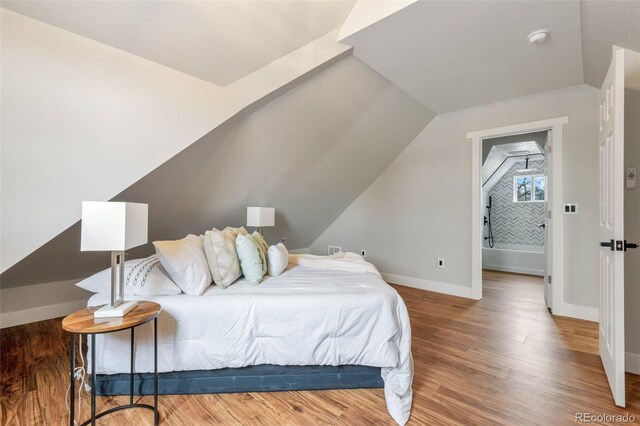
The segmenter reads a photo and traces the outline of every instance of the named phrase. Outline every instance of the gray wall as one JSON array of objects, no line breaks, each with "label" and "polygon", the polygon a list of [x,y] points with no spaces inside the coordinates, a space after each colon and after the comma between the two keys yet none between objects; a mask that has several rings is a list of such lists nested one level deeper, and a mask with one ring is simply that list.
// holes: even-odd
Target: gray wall
[{"label": "gray wall", "polygon": [[[312,253],[326,253],[328,244],[341,245],[344,250],[368,249],[368,257],[383,272],[465,287],[471,287],[471,167],[471,141],[465,137],[468,132],[563,116],[570,117],[564,133],[564,197],[566,201],[580,203],[580,215],[564,217],[565,268],[564,302],[597,308],[599,295],[597,278],[599,251],[597,231],[598,193],[598,176],[594,171],[598,169],[598,90],[583,84],[567,88],[437,116],[375,181],[312,245]],[[438,257],[445,258],[445,269],[436,267]]]},{"label": "gray wall", "polygon": [[[545,220],[545,202],[513,202],[513,182],[516,171],[525,167],[525,160],[523,159],[512,166],[493,187],[488,193],[492,198],[492,226],[494,243],[501,244],[544,245],[544,229],[535,225]],[[530,159],[529,168],[536,168],[540,174],[547,175],[546,163],[545,159],[537,160]],[[485,226],[483,235],[487,236],[487,226]],[[484,245],[488,248],[488,241],[484,239]],[[532,158],[543,158],[538,155]]]},{"label": "gray wall", "polygon": [[[640,249],[626,251],[625,256],[625,317],[626,351],[640,355]],[[625,168],[634,167],[640,170],[640,91],[625,90]],[[625,237],[629,242],[640,243],[640,180],[635,189],[625,189]]]},{"label": "gray wall", "polygon": [[[350,56],[307,80],[261,108],[234,118],[201,139],[121,193],[114,199],[149,203],[149,240],[182,238],[188,233],[199,234],[210,228],[245,224],[247,206],[271,206],[276,208],[276,228],[266,230],[266,237],[273,243],[285,236],[291,249],[308,247],[387,166],[433,118],[434,113],[407,95],[357,59]],[[80,253],[79,248],[80,227],[77,223],[0,276],[2,288],[81,278],[108,266],[108,254]],[[151,244],[130,251],[129,258],[145,255],[152,252]]]}]

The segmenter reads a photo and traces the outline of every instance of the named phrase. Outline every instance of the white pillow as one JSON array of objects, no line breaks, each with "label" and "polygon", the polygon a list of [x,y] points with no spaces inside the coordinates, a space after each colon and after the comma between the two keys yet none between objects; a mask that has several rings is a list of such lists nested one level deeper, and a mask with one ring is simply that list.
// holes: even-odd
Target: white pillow
[{"label": "white pillow", "polygon": [[242,274],[241,270],[235,242],[237,234],[230,228],[221,231],[215,228],[205,233],[204,242],[204,247],[207,261],[214,283],[222,288],[226,288],[238,279]]},{"label": "white pillow", "polygon": [[288,266],[288,251],[286,247],[283,243],[278,243],[280,244],[270,246],[267,253],[268,273],[271,276],[277,276],[281,274]]},{"label": "white pillow", "polygon": [[[124,281],[124,288],[125,296],[130,295],[176,295],[182,292],[169,278],[165,273],[157,255],[152,255],[147,258],[130,260],[125,262]],[[111,268],[107,268],[76,284],[79,287],[94,293],[99,293],[110,294],[111,290]]]},{"label": "white pillow", "polygon": [[200,237],[191,234],[181,240],[169,241],[157,241],[153,242],[160,261],[170,277],[182,291],[189,295],[202,295],[212,282],[212,277],[208,266],[204,248],[204,236]]}]

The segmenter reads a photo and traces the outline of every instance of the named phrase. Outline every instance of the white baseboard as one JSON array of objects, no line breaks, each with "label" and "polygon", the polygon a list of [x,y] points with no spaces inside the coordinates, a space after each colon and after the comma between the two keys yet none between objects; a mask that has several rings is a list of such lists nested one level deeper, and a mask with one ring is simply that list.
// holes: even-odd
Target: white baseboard
[{"label": "white baseboard", "polygon": [[468,298],[472,298],[472,291],[471,287],[466,287],[421,279],[399,275],[386,273],[380,273],[385,281],[404,286],[425,290],[442,293],[450,295]]},{"label": "white baseboard", "polygon": [[563,303],[562,308],[562,316],[565,316],[585,320],[597,322],[599,321],[599,309],[566,303]]},{"label": "white baseboard", "polygon": [[64,316],[81,309],[85,308],[87,303],[86,299],[73,301],[36,307],[16,311],[0,313],[0,328],[5,328],[59,317]]},{"label": "white baseboard", "polygon": [[625,355],[625,371],[633,374],[640,375],[640,354],[638,354],[627,352]]},{"label": "white baseboard", "polygon": [[16,287],[4,288],[0,290],[0,328],[4,328],[64,316],[85,307],[91,293],[74,285],[78,280],[63,281],[34,284]]},{"label": "white baseboard", "polygon": [[506,267],[497,265],[486,264],[488,265],[483,265],[483,269],[498,271],[503,272],[508,272],[520,274],[534,275],[537,276],[544,277],[544,270],[535,269],[531,268],[519,267],[512,267],[510,266]]}]

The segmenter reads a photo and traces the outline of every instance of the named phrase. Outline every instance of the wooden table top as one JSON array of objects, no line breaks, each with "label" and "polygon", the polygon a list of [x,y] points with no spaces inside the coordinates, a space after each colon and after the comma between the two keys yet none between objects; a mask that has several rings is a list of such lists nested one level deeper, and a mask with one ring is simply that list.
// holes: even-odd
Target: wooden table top
[{"label": "wooden table top", "polygon": [[123,317],[101,318],[94,318],[94,311],[98,310],[101,306],[86,308],[71,314],[64,318],[62,322],[62,328],[66,331],[79,334],[90,334],[111,332],[126,329],[140,325],[153,319],[158,315],[161,310],[161,306],[157,303],[148,301],[139,301],[137,306]]}]

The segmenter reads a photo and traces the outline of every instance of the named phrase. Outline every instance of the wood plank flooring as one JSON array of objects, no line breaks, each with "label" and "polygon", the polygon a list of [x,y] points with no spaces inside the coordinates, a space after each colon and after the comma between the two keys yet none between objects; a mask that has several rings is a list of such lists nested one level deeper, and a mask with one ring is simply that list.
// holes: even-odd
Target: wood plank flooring
[{"label": "wood plank flooring", "polygon": [[[408,306],[413,334],[413,355],[415,364],[414,397],[411,425],[489,424],[520,425],[550,425],[575,424],[575,412],[612,415],[630,413],[640,421],[640,377],[627,374],[627,408],[622,410],[614,405],[597,352],[597,329],[595,323],[549,315],[544,304],[542,282],[540,278],[492,272],[484,272],[484,300],[474,301],[395,285]],[[161,425],[316,425],[394,425],[387,412],[382,388],[365,390],[350,390],[175,396],[160,396]],[[56,425],[69,424],[64,398],[68,383],[67,337],[61,329],[59,319],[3,329],[1,335],[0,425]],[[113,414],[97,422],[102,425],[152,424],[152,412],[137,409]],[[126,397],[98,397],[98,411],[126,402]],[[89,399],[86,395],[83,402],[83,418],[88,417]],[[152,398],[139,398],[150,403]]]}]

